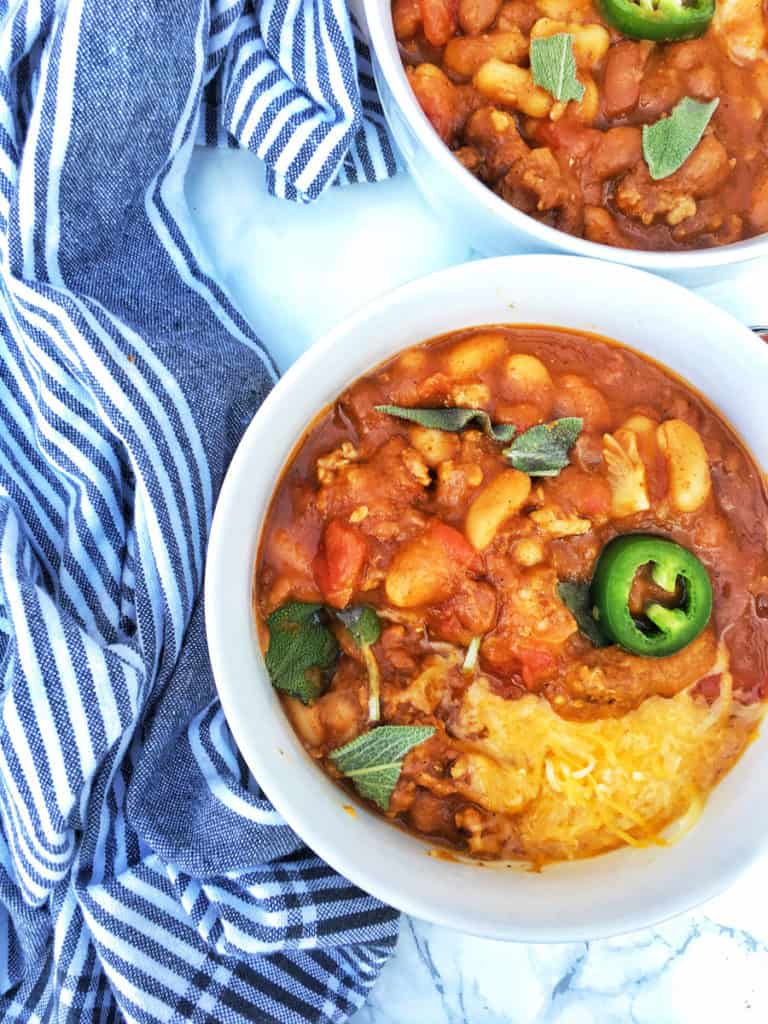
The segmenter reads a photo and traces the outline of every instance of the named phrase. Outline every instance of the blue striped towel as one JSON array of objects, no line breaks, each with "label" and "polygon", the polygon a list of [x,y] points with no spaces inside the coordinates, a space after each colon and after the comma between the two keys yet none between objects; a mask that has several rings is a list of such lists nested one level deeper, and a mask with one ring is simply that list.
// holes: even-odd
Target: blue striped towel
[{"label": "blue striped towel", "polygon": [[247,145],[268,162],[272,190],[293,200],[311,200],[335,181],[380,177],[396,169],[365,61],[341,0],[220,0],[130,0],[17,0],[0,5],[0,660],[0,1020],[14,1022],[137,1022],[342,1021],[361,1003],[396,941],[396,915],[329,870],[281,821],[238,756],[217,702],[206,651],[200,591],[210,519],[227,461],[276,374],[270,355],[204,267],[182,191],[194,139]]}]

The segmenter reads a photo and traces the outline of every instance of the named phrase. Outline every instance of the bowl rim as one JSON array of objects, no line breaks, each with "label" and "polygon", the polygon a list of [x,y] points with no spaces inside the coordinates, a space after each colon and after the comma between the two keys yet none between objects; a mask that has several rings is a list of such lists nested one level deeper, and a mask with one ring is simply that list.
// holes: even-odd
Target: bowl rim
[{"label": "bowl rim", "polygon": [[678,251],[625,249],[591,241],[546,225],[506,202],[478,180],[456,159],[431,126],[408,83],[404,68],[397,54],[397,45],[390,18],[388,0],[361,0],[368,31],[375,77],[382,75],[399,108],[419,142],[447,175],[491,213],[519,233],[526,233],[547,248],[650,270],[670,272],[720,267],[745,262],[768,255],[768,232],[722,246]]},{"label": "bowl rim", "polygon": [[[204,588],[205,619],[209,652],[217,693],[232,735],[262,790],[285,821],[309,847],[338,872],[366,892],[405,913],[464,933],[508,941],[556,943],[607,938],[654,926],[689,911],[723,892],[761,856],[768,845],[768,828],[735,858],[719,864],[717,877],[691,886],[683,896],[668,897],[666,910],[647,917],[637,910],[617,913],[611,925],[572,927],[561,933],[546,925],[507,925],[502,921],[467,919],[452,907],[443,908],[401,891],[395,881],[367,868],[339,850],[330,831],[307,826],[296,792],[282,789],[272,758],[266,757],[233,707],[234,689],[228,664],[231,657],[223,638],[226,631],[216,595],[230,584],[225,568],[232,537],[229,527],[255,437],[270,420],[305,377],[322,372],[324,360],[345,338],[363,331],[367,320],[383,312],[396,310],[403,300],[419,295],[427,282],[450,285],[465,274],[479,274],[487,267],[511,268],[522,261],[546,264],[551,271],[566,275],[570,267],[629,276],[671,296],[685,296],[685,301],[729,324],[768,372],[768,348],[732,315],[678,284],[633,268],[562,254],[506,255],[473,261],[432,273],[386,292],[340,322],[306,350],[283,375],[257,411],[242,438],[228,468],[215,507],[207,555]],[[338,789],[306,756],[306,769],[321,774],[324,785]],[[320,407],[311,399],[305,425],[310,424]],[[260,542],[263,520],[255,534]],[[381,359],[371,360],[370,369],[381,363]],[[409,841],[422,841],[406,831]]]}]

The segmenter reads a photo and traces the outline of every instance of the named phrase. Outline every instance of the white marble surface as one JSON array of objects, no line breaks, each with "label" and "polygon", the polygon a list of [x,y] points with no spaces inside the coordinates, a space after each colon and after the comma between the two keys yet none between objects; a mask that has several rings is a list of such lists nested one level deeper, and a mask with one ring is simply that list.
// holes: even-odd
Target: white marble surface
[{"label": "white marble surface", "polygon": [[[367,1006],[354,1017],[354,1024],[691,1024],[764,1024],[768,1019],[768,860],[765,856],[736,886],[698,911],[658,927],[613,940],[550,946],[501,943],[477,938],[405,919],[396,954],[386,967]],[[247,153],[196,151],[187,181],[187,193],[198,223],[201,252],[284,368],[329,326],[373,296],[420,275],[471,257],[462,242],[450,237],[424,205],[407,177],[378,185],[335,190],[312,208],[295,208],[265,196],[259,163]],[[741,279],[705,288],[704,293],[750,324],[768,324],[765,268],[754,266]]]},{"label": "white marble surface", "polygon": [[367,1006],[353,1017],[353,1024],[690,1024],[763,1024],[768,1018],[768,900],[764,890],[768,858],[764,858],[732,889],[703,908],[658,927],[610,940],[559,945],[510,944],[470,937],[413,920],[404,920],[396,955],[385,968]]}]

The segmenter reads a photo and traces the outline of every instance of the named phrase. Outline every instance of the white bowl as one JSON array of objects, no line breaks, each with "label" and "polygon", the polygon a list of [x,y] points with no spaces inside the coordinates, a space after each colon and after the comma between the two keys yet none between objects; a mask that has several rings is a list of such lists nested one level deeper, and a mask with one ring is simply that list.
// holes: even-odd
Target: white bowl
[{"label": "white bowl", "polygon": [[491,256],[523,251],[530,252],[558,251],[608,260],[659,273],[691,286],[715,282],[738,272],[740,264],[768,254],[768,234],[726,246],[681,252],[646,252],[601,245],[554,229],[521,212],[500,198],[465,169],[433,130],[417,101],[407,80],[398,50],[392,23],[390,0],[361,0],[370,41],[376,84],[390,128],[407,164],[423,195],[436,212],[480,253]]},{"label": "white bowl", "polygon": [[402,349],[448,330],[493,323],[549,324],[595,332],[619,340],[672,368],[712,400],[744,439],[761,465],[768,465],[768,421],[764,414],[768,379],[768,347],[728,315],[671,282],[621,266],[561,256],[514,256],[472,263],[444,271],[391,292],[330,332],[299,359],[272,391],[250,425],[229,468],[216,509],[208,554],[205,599],[210,654],[223,709],[240,750],[269,799],[306,843],[347,878],[384,901],[421,918],[485,936],[528,941],[568,941],[601,937],[646,926],[683,911],[720,892],[748,865],[768,838],[768,809],[764,781],[768,774],[768,737],[760,736],[712,794],[701,820],[683,840],[668,849],[624,849],[588,860],[554,865],[535,875],[516,865],[499,866],[447,861],[428,856],[430,845],[358,805],[354,818],[342,808],[351,798],[329,780],[302,749],[269,682],[257,640],[251,606],[252,575],[259,535],[274,487],[295,444],[315,415],[359,376]]}]

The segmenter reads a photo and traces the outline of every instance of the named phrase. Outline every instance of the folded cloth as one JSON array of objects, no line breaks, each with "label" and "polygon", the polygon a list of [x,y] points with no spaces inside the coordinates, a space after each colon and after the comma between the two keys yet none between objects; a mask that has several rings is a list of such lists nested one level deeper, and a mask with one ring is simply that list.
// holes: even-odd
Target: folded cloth
[{"label": "folded cloth", "polygon": [[266,162],[268,189],[275,195],[306,203],[318,197],[329,185],[379,180],[396,174],[399,157],[392,146],[375,87],[369,51],[356,23],[349,16],[341,0],[322,2],[307,0],[265,0],[259,5],[225,2],[213,3],[206,69],[205,114],[200,123],[200,141],[209,146],[239,146],[249,148]]},{"label": "folded cloth", "polygon": [[184,175],[198,130],[249,145],[268,162],[274,190],[295,199],[313,198],[335,180],[391,173],[395,164],[377,108],[366,123],[355,75],[355,52],[363,56],[341,0],[274,0],[262,4],[148,0],[119,4],[87,0],[14,0],[0,19],[0,1016],[6,1022],[135,1022],[342,1021],[361,1004],[396,938],[396,915],[326,867],[281,821],[238,756],[217,701],[207,655],[200,593],[207,537],[216,496],[232,450],[277,373],[269,355],[204,264],[184,199]]}]

